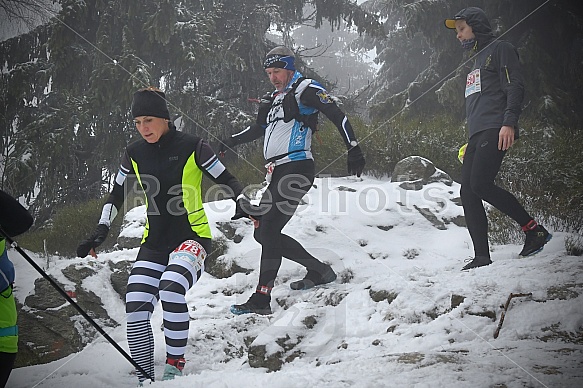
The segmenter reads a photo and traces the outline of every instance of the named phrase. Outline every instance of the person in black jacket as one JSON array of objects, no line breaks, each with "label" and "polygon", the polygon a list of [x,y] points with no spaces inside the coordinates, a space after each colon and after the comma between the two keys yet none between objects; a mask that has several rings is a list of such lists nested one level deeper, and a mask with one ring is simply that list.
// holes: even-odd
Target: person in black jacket
[{"label": "person in black jacket", "polygon": [[305,78],[295,67],[295,54],[287,47],[279,46],[268,52],[264,61],[264,68],[275,90],[262,98],[256,122],[244,130],[222,141],[221,151],[264,137],[264,156],[267,162],[267,187],[259,205],[260,219],[256,219],[254,237],[262,245],[259,280],[256,289],[247,302],[231,306],[231,312],[237,315],[250,313],[271,314],[271,293],[283,256],[305,267],[308,271],[303,279],[289,283],[292,289],[300,290],[335,281],[337,275],[330,266],[320,261],[306,251],[300,243],[282,231],[295,212],[302,197],[311,187],[315,177],[314,162],[311,150],[312,135],[316,125],[318,113],[322,112],[336,125],[346,147],[348,173],[360,176],[366,162],[350,123],[323,86],[314,80]]},{"label": "person in black jacket", "polygon": [[458,12],[453,18],[444,20],[446,27],[455,30],[459,41],[464,49],[473,51],[474,61],[472,69],[467,76],[465,93],[467,122],[469,129],[469,140],[463,158],[461,195],[467,226],[474,246],[475,258],[461,269],[465,270],[491,264],[488,240],[488,223],[482,200],[486,201],[516,221],[522,228],[526,235],[525,244],[519,256],[529,256],[539,252],[552,236],[546,229],[534,220],[512,194],[496,185],[494,181],[507,150],[512,146],[519,135],[518,121],[522,108],[524,89],[518,53],[511,43],[495,39],[488,19],[483,10],[476,7],[469,7]]},{"label": "person in black jacket", "polygon": [[[242,184],[225,168],[207,142],[193,135],[177,131],[171,120],[164,93],[156,88],[150,87],[138,91],[134,94],[131,110],[135,125],[142,138],[127,146],[112,190],[103,208],[100,220],[94,234],[80,244],[77,250],[78,257],[96,254],[94,250],[104,241],[108,234],[110,225],[124,201],[128,175],[134,175],[145,193],[147,208],[147,221],[140,248],[129,277],[126,296],[127,336],[132,357],[153,379],[154,375],[154,347],[150,319],[159,298],[162,302],[167,359],[163,380],[169,380],[182,373],[185,363],[184,355],[189,329],[189,311],[184,295],[198,280],[204,270],[205,258],[211,250],[211,232],[203,205],[201,189],[201,181],[204,174],[231,193],[233,198],[238,198],[237,218],[247,216],[241,213]],[[140,383],[147,378],[137,371]]]},{"label": "person in black jacket", "polygon": [[15,274],[14,267],[7,254],[6,243],[5,237],[13,237],[23,233],[29,229],[33,223],[33,218],[25,208],[15,199],[0,189],[0,226],[2,230],[0,237],[0,388],[4,388],[8,380],[15,361],[18,349],[18,333],[16,304],[14,299],[13,288],[13,283],[15,279]]}]

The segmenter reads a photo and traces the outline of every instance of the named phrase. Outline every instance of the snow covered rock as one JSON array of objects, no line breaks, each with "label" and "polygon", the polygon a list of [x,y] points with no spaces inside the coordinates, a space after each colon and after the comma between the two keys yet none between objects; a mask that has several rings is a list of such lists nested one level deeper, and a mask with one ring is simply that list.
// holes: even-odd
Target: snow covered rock
[{"label": "snow covered rock", "polygon": [[124,217],[120,233],[117,240],[119,247],[123,249],[129,249],[139,247],[141,242],[146,220],[146,205],[142,205],[133,208],[126,213]]},{"label": "snow covered rock", "polygon": [[410,156],[398,162],[394,169],[392,176],[392,182],[404,182],[399,186],[406,190],[420,190],[425,184],[437,182],[441,182],[448,186],[452,185],[453,181],[449,175],[443,171],[436,168],[430,160],[419,156]]}]

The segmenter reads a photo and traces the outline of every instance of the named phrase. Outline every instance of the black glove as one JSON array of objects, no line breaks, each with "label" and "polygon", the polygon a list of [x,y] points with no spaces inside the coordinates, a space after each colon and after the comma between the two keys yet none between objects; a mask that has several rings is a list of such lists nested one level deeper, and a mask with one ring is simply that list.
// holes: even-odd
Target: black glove
[{"label": "black glove", "polygon": [[77,248],[77,256],[83,258],[87,256],[91,250],[97,247],[103,243],[107,236],[109,231],[109,227],[104,224],[98,224],[93,234],[87,239],[81,242]]},{"label": "black glove", "polygon": [[358,177],[360,177],[363,171],[365,164],[365,159],[363,154],[358,144],[348,150],[348,156],[347,161],[348,173],[351,175],[355,175]]},{"label": "black glove", "polygon": [[261,212],[259,207],[252,204],[248,198],[244,195],[240,195],[236,201],[236,208],[235,213],[231,220],[236,220],[242,218],[252,218],[256,220],[261,217]]},{"label": "black glove", "polygon": [[235,146],[235,142],[233,138],[229,136],[229,138],[218,141],[220,142],[219,147],[219,151],[218,149],[219,156],[224,157],[225,154],[227,150],[231,149]]}]

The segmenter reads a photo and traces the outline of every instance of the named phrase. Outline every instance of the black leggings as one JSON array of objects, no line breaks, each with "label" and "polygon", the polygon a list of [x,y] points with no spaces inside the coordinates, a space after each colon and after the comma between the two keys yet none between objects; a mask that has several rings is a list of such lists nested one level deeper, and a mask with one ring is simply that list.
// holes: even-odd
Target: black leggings
[{"label": "black leggings", "polygon": [[314,180],[314,163],[311,159],[286,163],[275,167],[271,181],[261,199],[260,206],[263,210],[259,225],[254,234],[255,238],[262,246],[259,282],[259,286],[266,286],[269,290],[273,287],[283,256],[311,270],[321,272],[328,267],[308,253],[299,242],[281,231],[291,218],[298,206],[301,199],[311,187]]},{"label": "black leggings", "polygon": [[474,246],[475,255],[490,257],[488,241],[488,223],[482,200],[486,201],[521,225],[525,225],[532,219],[519,202],[514,195],[496,185],[494,180],[499,171],[505,152],[498,149],[499,129],[495,128],[477,133],[470,138],[466,151],[463,163],[462,172],[461,197],[467,226]]},{"label": "black leggings", "polygon": [[4,388],[5,387],[12,370],[16,357],[17,353],[12,353],[0,352],[0,388]]}]

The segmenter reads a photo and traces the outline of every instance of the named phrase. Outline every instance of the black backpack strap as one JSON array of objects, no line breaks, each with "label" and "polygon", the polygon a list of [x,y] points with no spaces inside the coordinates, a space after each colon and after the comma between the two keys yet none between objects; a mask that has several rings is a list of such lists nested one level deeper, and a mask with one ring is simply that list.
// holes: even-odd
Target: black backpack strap
[{"label": "black backpack strap", "polygon": [[296,90],[299,85],[302,81],[306,79],[305,77],[300,77],[293,83],[291,89],[287,93],[282,102],[284,110],[284,122],[289,122],[293,119],[297,119],[301,116],[300,113],[298,104],[295,96]]},{"label": "black backpack strap", "polygon": [[284,117],[283,119],[286,123],[294,119],[299,122],[300,122],[305,126],[311,128],[314,133],[317,129],[318,115],[317,111],[315,114],[305,115],[301,114],[296,97],[296,89],[303,81],[307,79],[306,77],[301,77],[292,84],[291,90],[289,90],[284,98],[282,103],[284,111]]}]

